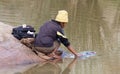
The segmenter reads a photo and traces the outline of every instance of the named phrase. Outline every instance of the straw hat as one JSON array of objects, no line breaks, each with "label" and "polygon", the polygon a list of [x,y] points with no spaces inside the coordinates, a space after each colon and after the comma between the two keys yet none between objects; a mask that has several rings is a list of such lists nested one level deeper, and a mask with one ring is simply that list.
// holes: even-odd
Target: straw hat
[{"label": "straw hat", "polygon": [[68,12],[65,10],[61,10],[59,11],[58,12],[58,13],[55,19],[56,21],[61,22],[68,22]]}]

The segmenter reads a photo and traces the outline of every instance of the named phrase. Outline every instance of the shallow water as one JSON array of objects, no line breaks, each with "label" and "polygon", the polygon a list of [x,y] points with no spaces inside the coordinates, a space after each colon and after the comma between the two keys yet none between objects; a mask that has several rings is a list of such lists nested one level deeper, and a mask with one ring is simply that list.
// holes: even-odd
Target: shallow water
[{"label": "shallow water", "polygon": [[[64,9],[68,11],[69,13],[69,22],[65,28],[65,32],[70,41],[72,45],[78,52],[91,50],[89,51],[94,51],[98,54],[97,55],[84,60],[78,59],[74,61],[73,59],[65,59],[64,58],[62,62],[56,64],[52,63],[47,63],[28,67],[24,68],[16,68],[19,70],[13,69],[16,67],[9,69],[4,69],[7,71],[0,71],[0,73],[4,74],[8,74],[9,71],[12,74],[21,74],[19,73],[28,74],[40,74],[44,73],[48,74],[62,74],[60,73],[67,74],[119,74],[120,72],[120,22],[120,1],[118,0],[0,0],[0,21],[11,25],[20,25],[26,23],[34,26],[37,31],[39,27],[39,26],[43,24],[46,21],[54,18],[58,10]],[[68,66],[68,65],[72,63],[71,62],[75,64]],[[66,50],[63,45],[62,49],[65,49],[65,52]],[[70,70],[66,67],[69,66],[70,67]]]}]

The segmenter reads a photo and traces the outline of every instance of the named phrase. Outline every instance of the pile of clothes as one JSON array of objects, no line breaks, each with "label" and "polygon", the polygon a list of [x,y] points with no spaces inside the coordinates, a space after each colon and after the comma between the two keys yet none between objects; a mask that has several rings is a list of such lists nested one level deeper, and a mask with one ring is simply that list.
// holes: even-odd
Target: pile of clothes
[{"label": "pile of clothes", "polygon": [[12,35],[19,40],[20,40],[20,42],[30,48],[32,48],[32,43],[33,45],[34,40],[37,35],[35,32],[36,32],[34,28],[33,27],[29,25],[23,24],[22,26],[18,26],[13,28],[12,31]]},{"label": "pile of clothes", "polygon": [[13,28],[12,33],[13,36],[19,40],[21,40],[23,38],[34,38],[36,36],[35,31],[35,30],[32,26],[24,24],[21,26],[20,26]]}]

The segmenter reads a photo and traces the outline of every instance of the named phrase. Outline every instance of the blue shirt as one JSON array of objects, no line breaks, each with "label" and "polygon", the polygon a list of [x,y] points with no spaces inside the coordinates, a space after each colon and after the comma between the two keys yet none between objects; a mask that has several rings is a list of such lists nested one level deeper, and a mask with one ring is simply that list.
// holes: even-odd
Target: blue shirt
[{"label": "blue shirt", "polygon": [[64,34],[63,30],[59,22],[52,20],[50,21],[49,21],[42,25],[39,30],[37,37],[35,39],[34,46],[39,47],[49,47],[53,46],[54,41],[58,40],[57,35],[57,31],[58,31],[63,34]]}]

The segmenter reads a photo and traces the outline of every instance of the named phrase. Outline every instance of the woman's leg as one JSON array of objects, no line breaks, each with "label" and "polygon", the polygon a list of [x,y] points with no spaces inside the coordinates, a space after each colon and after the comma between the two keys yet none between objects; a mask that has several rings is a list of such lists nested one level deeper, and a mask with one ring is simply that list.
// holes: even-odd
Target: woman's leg
[{"label": "woman's leg", "polygon": [[61,59],[62,51],[58,50],[60,46],[60,43],[57,41],[55,41],[54,44],[55,48],[53,52],[48,55],[49,56],[53,57],[57,59]]},{"label": "woman's leg", "polygon": [[57,51],[60,46],[60,43],[57,41],[55,41],[53,46],[51,47],[34,47],[34,49],[33,50],[37,52],[39,57],[40,57],[47,60],[47,59],[51,59],[61,57],[57,54],[56,53]]}]

